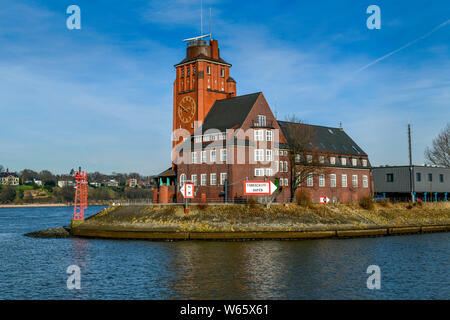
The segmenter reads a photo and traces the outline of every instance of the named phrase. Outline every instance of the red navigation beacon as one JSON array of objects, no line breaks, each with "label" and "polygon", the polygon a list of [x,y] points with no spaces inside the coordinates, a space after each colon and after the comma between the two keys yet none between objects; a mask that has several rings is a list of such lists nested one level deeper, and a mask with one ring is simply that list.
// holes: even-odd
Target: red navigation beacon
[{"label": "red navigation beacon", "polygon": [[86,171],[82,171],[80,166],[79,170],[74,173],[74,177],[76,182],[76,187],[74,207],[73,220],[84,220],[84,212],[87,207],[87,175]]}]

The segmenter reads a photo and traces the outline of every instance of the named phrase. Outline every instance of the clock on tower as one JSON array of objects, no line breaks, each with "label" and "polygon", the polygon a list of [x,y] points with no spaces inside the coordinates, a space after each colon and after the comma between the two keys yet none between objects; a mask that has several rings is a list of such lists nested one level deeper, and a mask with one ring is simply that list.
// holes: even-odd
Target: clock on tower
[{"label": "clock on tower", "polygon": [[[223,99],[236,96],[236,82],[230,76],[230,69],[231,65],[225,61],[220,57],[217,39],[202,40],[209,35],[189,39],[187,45],[186,58],[179,63],[175,65],[176,71],[176,78],[173,87],[173,130],[181,128],[188,130],[192,135],[196,128],[202,124],[204,119],[216,100]],[[179,143],[174,140],[173,145]]]}]

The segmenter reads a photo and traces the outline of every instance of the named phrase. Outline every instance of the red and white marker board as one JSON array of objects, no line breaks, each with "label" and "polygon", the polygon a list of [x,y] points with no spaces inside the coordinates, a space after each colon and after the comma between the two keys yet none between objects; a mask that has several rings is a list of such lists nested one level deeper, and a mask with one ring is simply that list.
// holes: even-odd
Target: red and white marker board
[{"label": "red and white marker board", "polygon": [[277,188],[275,184],[272,183],[274,182],[268,181],[245,181],[244,184],[244,194],[247,195],[271,195]]},{"label": "red and white marker board", "polygon": [[323,196],[319,198],[321,204],[327,204],[330,200],[327,196]]},{"label": "red and white marker board", "polygon": [[184,198],[194,198],[194,184],[192,183],[185,183],[185,184],[181,186],[180,191],[182,194]]}]

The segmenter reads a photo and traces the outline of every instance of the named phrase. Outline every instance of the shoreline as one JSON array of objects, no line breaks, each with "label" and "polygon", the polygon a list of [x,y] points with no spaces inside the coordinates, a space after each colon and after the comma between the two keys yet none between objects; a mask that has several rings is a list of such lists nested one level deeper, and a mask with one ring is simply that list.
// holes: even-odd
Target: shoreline
[{"label": "shoreline", "polygon": [[450,225],[424,225],[422,226],[393,226],[369,228],[349,229],[336,229],[332,230],[324,228],[320,230],[276,231],[231,231],[200,232],[190,231],[191,232],[177,231],[133,230],[126,230],[100,229],[77,227],[67,229],[71,236],[86,238],[119,239],[126,240],[148,240],[157,241],[204,240],[227,241],[271,240],[292,240],[331,239],[342,239],[362,237],[374,237],[400,235],[417,234],[440,232],[450,232]]},{"label": "shoreline", "polygon": [[[73,204],[55,203],[50,203],[48,204],[0,204],[0,209],[3,208],[28,208],[47,207],[73,207]],[[111,204],[88,204],[88,207],[101,206],[108,206]]]}]

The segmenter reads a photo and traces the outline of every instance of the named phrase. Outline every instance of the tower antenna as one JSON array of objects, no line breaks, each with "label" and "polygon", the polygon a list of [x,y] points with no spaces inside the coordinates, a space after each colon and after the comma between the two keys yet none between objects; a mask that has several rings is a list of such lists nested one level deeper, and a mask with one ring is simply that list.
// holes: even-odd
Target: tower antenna
[{"label": "tower antenna", "polygon": [[209,12],[210,10],[210,20],[209,18],[210,22],[209,20],[210,24],[210,31],[209,29],[210,33],[209,31],[210,41],[212,38],[211,23],[211,15],[212,17],[211,12],[211,6]]}]

